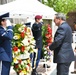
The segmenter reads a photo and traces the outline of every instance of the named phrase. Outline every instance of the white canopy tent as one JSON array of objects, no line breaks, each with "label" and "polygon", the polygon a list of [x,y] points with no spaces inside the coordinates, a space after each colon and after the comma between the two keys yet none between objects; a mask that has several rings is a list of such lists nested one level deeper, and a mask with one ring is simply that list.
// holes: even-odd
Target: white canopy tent
[{"label": "white canopy tent", "polygon": [[17,0],[12,2],[11,2],[7,4],[1,5],[0,6],[0,15],[6,12],[9,12],[11,18],[29,18],[27,17],[32,18],[34,18],[35,15],[42,15],[43,17],[43,19],[52,19],[55,13],[57,13],[52,9],[54,8],[51,8],[43,4],[36,0]]}]

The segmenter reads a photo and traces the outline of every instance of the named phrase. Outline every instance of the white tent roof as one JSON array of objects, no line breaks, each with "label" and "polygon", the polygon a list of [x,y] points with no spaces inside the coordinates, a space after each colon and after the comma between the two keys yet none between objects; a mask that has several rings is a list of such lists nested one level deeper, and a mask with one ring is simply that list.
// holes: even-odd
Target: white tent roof
[{"label": "white tent roof", "polygon": [[42,15],[44,19],[52,19],[53,17],[56,12],[51,8],[43,4],[36,0],[18,0],[11,2],[7,4],[1,5],[0,6],[0,13],[1,15],[4,11],[5,14],[5,12],[9,12],[10,13],[10,17],[15,18],[21,18],[32,17],[32,18],[36,15]]}]

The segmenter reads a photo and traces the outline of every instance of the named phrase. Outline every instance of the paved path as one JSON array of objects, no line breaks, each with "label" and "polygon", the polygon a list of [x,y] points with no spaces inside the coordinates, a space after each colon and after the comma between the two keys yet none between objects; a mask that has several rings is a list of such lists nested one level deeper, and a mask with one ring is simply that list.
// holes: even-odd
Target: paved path
[{"label": "paved path", "polygon": [[[43,68],[43,67],[42,63],[43,65],[42,61],[37,69],[38,72],[43,75],[56,75],[56,64],[52,63],[51,64],[51,68],[48,69]],[[74,68],[73,69],[74,65],[74,63],[73,61],[70,67],[70,70],[69,75],[76,75],[76,74],[71,74],[71,70],[72,72]],[[11,70],[11,74],[9,75],[16,75],[15,71],[12,69]],[[46,71],[47,70],[47,73]]]},{"label": "paved path", "polygon": [[[71,73],[74,69],[74,62],[72,62],[72,63],[69,70],[70,70],[69,75],[76,75],[76,74],[71,74]],[[56,69],[50,74],[52,75],[56,75]]]}]

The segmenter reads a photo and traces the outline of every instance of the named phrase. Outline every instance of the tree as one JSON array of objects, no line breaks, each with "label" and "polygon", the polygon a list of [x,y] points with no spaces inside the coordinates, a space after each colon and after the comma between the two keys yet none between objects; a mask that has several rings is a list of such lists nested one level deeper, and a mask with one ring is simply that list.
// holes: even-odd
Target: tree
[{"label": "tree", "polygon": [[42,3],[49,6],[49,7],[53,7],[55,11],[65,13],[66,14],[71,11],[75,11],[76,7],[76,0],[46,0],[48,1],[42,0]]}]

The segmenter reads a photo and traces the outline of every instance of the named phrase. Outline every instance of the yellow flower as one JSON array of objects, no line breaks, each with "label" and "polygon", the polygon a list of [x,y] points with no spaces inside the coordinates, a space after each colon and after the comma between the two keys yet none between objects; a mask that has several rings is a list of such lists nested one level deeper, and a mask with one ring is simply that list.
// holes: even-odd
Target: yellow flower
[{"label": "yellow flower", "polygon": [[18,63],[17,58],[15,58],[13,59],[14,63]]},{"label": "yellow flower", "polygon": [[19,75],[23,75],[28,73],[27,72],[23,70],[24,71],[21,71]]},{"label": "yellow flower", "polygon": [[13,39],[17,40],[21,38],[20,34],[16,33],[15,34],[13,38]]},{"label": "yellow flower", "polygon": [[19,32],[23,32],[24,30],[25,25],[22,25],[18,30]]},{"label": "yellow flower", "polygon": [[26,70],[24,69],[22,72],[22,73],[27,74]]},{"label": "yellow flower", "polygon": [[28,26],[27,28],[27,32],[30,33],[31,31],[31,30]]},{"label": "yellow flower", "polygon": [[21,38],[20,35],[16,35],[19,40]]},{"label": "yellow flower", "polygon": [[28,59],[27,62],[30,63],[30,59]]},{"label": "yellow flower", "polygon": [[19,48],[20,47],[21,47],[22,44],[20,42],[17,43]]}]

